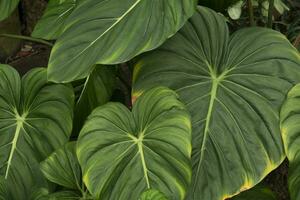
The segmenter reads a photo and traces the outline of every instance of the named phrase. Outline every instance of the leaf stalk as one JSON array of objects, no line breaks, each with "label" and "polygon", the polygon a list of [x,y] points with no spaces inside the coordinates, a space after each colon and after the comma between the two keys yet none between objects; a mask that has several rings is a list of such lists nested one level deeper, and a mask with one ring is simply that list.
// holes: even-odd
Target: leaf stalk
[{"label": "leaf stalk", "polygon": [[0,34],[0,37],[12,38],[17,39],[30,41],[38,43],[44,44],[48,46],[53,47],[53,44],[49,42],[42,39],[35,38],[27,36],[20,35],[10,34]]}]

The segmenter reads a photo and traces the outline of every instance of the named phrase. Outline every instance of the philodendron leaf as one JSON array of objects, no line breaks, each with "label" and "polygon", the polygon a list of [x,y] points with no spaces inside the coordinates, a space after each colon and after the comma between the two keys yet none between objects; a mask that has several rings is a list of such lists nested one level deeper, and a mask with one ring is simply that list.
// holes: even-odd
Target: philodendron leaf
[{"label": "philodendron leaf", "polygon": [[298,84],[291,89],[284,104],[283,104],[280,117],[281,123],[282,137],[284,142],[286,153],[290,163],[289,166],[289,177],[288,182],[291,200],[300,200],[300,84]]},{"label": "philodendron leaf", "polygon": [[183,104],[177,99],[177,95],[173,91],[166,88],[159,87],[150,90],[140,97],[134,105],[131,113],[124,105],[117,103],[109,103],[103,106],[96,108],[89,117],[82,130],[79,136],[77,146],[77,156],[83,172],[83,180],[91,194],[97,199],[116,200],[138,200],[143,192],[148,189],[157,189],[166,195],[170,200],[180,200],[184,199],[191,177],[190,161],[191,145],[191,128],[189,116]]},{"label": "philodendron leaf", "polygon": [[280,134],[279,121],[279,111],[287,92],[295,83],[300,81],[300,56],[284,36],[275,31],[262,28],[248,28],[240,30],[230,36],[224,17],[204,7],[199,7],[197,12],[178,33],[157,50],[144,55],[137,61],[134,73],[133,100],[148,88],[160,85],[167,86],[177,91],[190,112],[192,117],[193,131],[193,152],[192,157],[193,179],[188,199],[220,200],[250,188],[258,182],[281,163],[285,156]]},{"label": "philodendron leaf", "polygon": [[42,38],[47,40],[51,40],[56,39],[62,34],[67,17],[71,14],[79,0],[50,0],[48,3],[47,7],[42,17],[38,22],[34,28],[33,33],[32,31],[32,36],[38,38]]},{"label": "philodendron leaf", "polygon": [[14,199],[19,200],[28,198],[32,187],[45,182],[39,168],[39,162],[45,159],[48,155],[67,141],[71,132],[74,95],[72,88],[61,84],[48,84],[46,77],[46,69],[42,68],[37,68],[29,72],[21,79],[16,70],[7,65],[0,65],[0,128],[1,132],[0,137],[0,176],[4,176],[7,185]]},{"label": "philodendron leaf", "polygon": [[65,187],[69,189],[81,190],[82,185],[81,178],[81,169],[77,159],[76,152],[75,153],[76,146],[76,142],[70,142],[66,144],[66,145],[59,149],[54,152],[54,153],[41,163],[41,169],[46,178],[52,182]]},{"label": "philodendron leaf", "polygon": [[74,191],[58,191],[60,192],[56,192],[48,195],[44,197],[45,199],[46,200],[92,200],[94,199],[88,198],[84,198],[79,195],[81,194]]},{"label": "philodendron leaf", "polygon": [[87,117],[92,111],[95,108],[108,102],[110,99],[114,90],[116,81],[116,69],[111,66],[103,66],[98,65],[94,69],[90,75],[87,78],[85,82],[82,87],[81,91],[75,106],[75,112],[74,119],[73,132],[76,136],[79,133]]},{"label": "philodendron leaf", "polygon": [[65,23],[65,31],[58,40],[52,50],[49,63],[48,80],[56,82],[68,82],[88,76],[94,64],[115,64],[124,62],[143,52],[151,50],[159,46],[168,38],[177,32],[185,22],[193,13],[195,9],[195,0],[165,0],[161,1],[153,0],[122,0],[121,4],[119,0],[85,0],[80,3],[68,18]]},{"label": "philodendron leaf", "polygon": [[0,3],[0,21],[4,20],[6,18],[11,15],[11,14],[16,8],[19,2],[19,0],[1,0]]},{"label": "philodendron leaf", "polygon": [[276,197],[274,193],[267,187],[259,185],[249,190],[245,191],[238,195],[231,199],[234,200],[276,200]]},{"label": "philodendron leaf", "polygon": [[142,194],[142,196],[138,199],[141,200],[169,200],[165,197],[166,196],[157,190],[149,189],[151,190],[148,190]]},{"label": "philodendron leaf", "polygon": [[45,188],[41,188],[36,191],[34,191],[32,196],[31,196],[30,200],[93,200],[92,198],[86,197],[88,198],[82,197],[81,197],[80,193],[79,193],[75,191],[60,191],[53,193],[49,194],[49,191]]}]

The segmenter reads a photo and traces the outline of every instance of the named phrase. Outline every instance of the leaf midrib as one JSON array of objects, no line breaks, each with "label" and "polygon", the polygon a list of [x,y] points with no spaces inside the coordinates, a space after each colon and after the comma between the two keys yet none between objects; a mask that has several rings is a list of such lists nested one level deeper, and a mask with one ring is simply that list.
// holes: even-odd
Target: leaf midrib
[{"label": "leaf midrib", "polygon": [[209,107],[205,120],[205,126],[203,134],[204,134],[203,139],[201,144],[200,157],[197,168],[196,177],[195,181],[196,180],[198,180],[199,170],[204,158],[205,145],[208,137],[212,111],[213,111],[214,104],[217,98],[217,95],[218,87],[221,81],[225,79],[226,75],[230,72],[230,70],[226,70],[221,74],[218,76],[214,69],[207,63],[207,66],[209,70],[211,77],[212,83],[212,87],[210,92],[210,96]]},{"label": "leaf midrib", "polygon": [[138,154],[140,155],[143,171],[144,176],[146,181],[147,187],[147,189],[149,189],[151,188],[149,179],[148,174],[148,170],[147,165],[145,159],[143,147],[144,132],[142,132],[138,138],[128,133],[127,136],[132,139],[134,143],[138,146]]},{"label": "leaf midrib", "polygon": [[116,22],[115,22],[106,30],[101,34],[85,48],[75,56],[66,63],[70,63],[76,59],[81,55],[88,49],[92,46],[101,38],[112,29],[121,21],[123,20],[123,18],[127,16],[127,14],[131,12],[142,0],[137,0],[124,14],[117,18],[116,17]]},{"label": "leaf midrib", "polygon": [[12,162],[14,154],[17,148],[17,144],[20,134],[22,128],[24,123],[26,114],[24,114],[21,116],[20,117],[18,113],[16,113],[16,128],[15,133],[13,139],[11,143],[11,149],[9,155],[8,161],[7,162],[7,166],[5,174],[5,179],[7,179],[8,175]]}]

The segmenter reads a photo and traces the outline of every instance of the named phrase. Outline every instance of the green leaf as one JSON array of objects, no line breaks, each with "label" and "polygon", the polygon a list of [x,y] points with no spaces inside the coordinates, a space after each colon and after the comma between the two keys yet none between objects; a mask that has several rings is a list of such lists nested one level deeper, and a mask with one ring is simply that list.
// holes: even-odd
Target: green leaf
[{"label": "green leaf", "polygon": [[4,177],[0,177],[0,200],[10,200],[11,198],[11,196],[6,184],[5,185],[5,181]]},{"label": "green leaf", "polygon": [[262,186],[259,185],[250,190],[244,192],[231,199],[234,200],[276,200],[276,196],[275,195],[268,187]]},{"label": "green leaf", "polygon": [[241,0],[239,1],[233,5],[228,8],[228,15],[229,15],[231,19],[236,20],[240,18],[241,16],[244,3],[245,2]]},{"label": "green leaf", "polygon": [[142,194],[141,198],[138,200],[169,200],[163,195],[165,194],[163,194],[157,190],[149,189],[151,190],[148,190]]},{"label": "green leaf", "polygon": [[300,95],[300,84],[298,84],[292,88],[288,94],[287,98],[285,102],[282,107],[280,116],[281,124],[282,136],[285,147],[286,154],[290,162],[289,167],[289,177],[288,182],[291,200],[298,200],[300,197],[300,116],[300,99],[299,101]]},{"label": "green leaf", "polygon": [[[282,0],[274,0],[274,6],[277,11],[282,15],[285,11],[289,11],[289,7],[282,2]],[[268,16],[269,4],[269,0],[266,0],[262,2],[262,11],[261,11],[263,15],[263,16],[267,17]],[[258,6],[258,1],[257,4]]]},{"label": "green leaf", "polygon": [[45,159],[52,152],[68,141],[72,126],[72,119],[74,95],[72,88],[61,84],[48,84],[46,77],[46,69],[40,68],[36,68],[29,72],[21,79],[17,71],[8,65],[0,65],[0,128],[1,132],[0,137],[0,175],[5,177],[5,181],[11,191],[13,199],[20,200],[28,198],[32,187],[40,184],[45,185],[45,181],[39,169],[39,162]]},{"label": "green leaf", "polygon": [[116,200],[137,200],[146,189],[157,189],[164,193],[167,197],[173,200],[183,200],[186,194],[186,190],[189,185],[191,177],[190,161],[191,145],[191,131],[190,118],[183,104],[177,99],[177,95],[173,91],[166,88],[159,87],[150,90],[140,97],[134,105],[131,113],[124,105],[117,103],[109,103],[103,106],[96,108],[89,117],[82,130],[79,136],[77,146],[77,156],[83,172],[83,180],[91,194],[97,199]]},{"label": "green leaf", "polygon": [[77,102],[75,106],[74,124],[73,132],[76,136],[79,133],[87,117],[91,112],[95,108],[108,102],[110,99],[115,88],[116,78],[116,71],[114,67],[110,66],[96,66],[92,73],[88,76],[84,84],[82,85],[82,89],[78,98]]},{"label": "green leaf", "polygon": [[81,181],[81,171],[80,166],[77,159],[75,150],[76,146],[76,142],[69,142],[63,147],[55,151],[54,153],[41,163],[41,169],[45,177],[52,182],[65,187],[69,189],[76,189],[80,191],[81,189],[82,182]]},{"label": "green leaf", "polygon": [[11,14],[16,8],[19,2],[19,0],[1,0],[0,3],[0,21],[4,20],[6,18],[11,15]]},{"label": "green leaf", "polygon": [[39,189],[35,191],[30,199],[31,200],[92,200],[92,198],[86,197],[88,198],[82,197],[79,195],[81,194],[74,191],[72,191],[64,190],[60,191],[49,194],[49,191],[45,188],[39,188]]},{"label": "green leaf", "polygon": [[138,54],[154,49],[160,45],[168,38],[177,32],[194,12],[195,4],[194,0],[166,0],[162,1],[152,0],[122,0],[122,4],[119,0],[85,0],[80,3],[68,18],[65,23],[65,31],[57,41],[51,53],[49,64],[48,79],[55,82],[68,82],[83,78],[89,75],[92,67],[95,63],[102,64],[113,64],[122,63],[131,59]]},{"label": "green leaf", "polygon": [[59,191],[61,192],[56,192],[48,195],[46,199],[44,200],[48,199],[46,200],[93,200],[89,198],[85,198],[81,197],[79,193],[72,191]]},{"label": "green leaf", "polygon": [[300,56],[284,36],[275,31],[263,28],[248,28],[240,30],[230,36],[224,17],[204,7],[199,7],[198,11],[178,33],[157,50],[141,56],[135,65],[133,91],[133,100],[147,89],[159,85],[163,85],[176,90],[192,115],[193,133],[193,152],[192,156],[193,170],[193,179],[189,199],[199,199],[220,200],[250,188],[261,180],[281,163],[285,156],[280,134],[279,121],[279,111],[287,92],[295,83],[300,81]]},{"label": "green leaf", "polygon": [[45,198],[49,193],[48,188],[35,188],[31,194],[29,199],[32,200],[46,200],[46,198]]},{"label": "green leaf", "polygon": [[34,28],[33,32],[32,33],[32,37],[41,38],[48,40],[50,40],[57,39],[62,33],[64,28],[65,22],[67,18],[72,12],[76,6],[78,0],[50,0],[48,4],[44,14],[40,20],[38,22]]},{"label": "green leaf", "polygon": [[199,4],[210,8],[215,10],[216,11],[220,12],[224,12],[227,8],[233,5],[239,1],[240,0],[199,0]]}]

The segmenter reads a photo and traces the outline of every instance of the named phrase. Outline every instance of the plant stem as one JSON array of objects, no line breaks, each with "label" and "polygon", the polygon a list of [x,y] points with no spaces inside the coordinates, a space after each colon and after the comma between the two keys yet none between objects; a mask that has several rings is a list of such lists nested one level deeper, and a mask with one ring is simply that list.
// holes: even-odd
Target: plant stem
[{"label": "plant stem", "polygon": [[269,0],[269,5],[268,16],[268,20],[267,27],[272,28],[273,24],[273,16],[274,4],[274,0]]},{"label": "plant stem", "polygon": [[53,45],[53,44],[44,40],[31,37],[27,36],[20,35],[8,34],[0,34],[0,37],[4,37],[17,39],[26,40],[39,43],[47,45],[52,47]]},{"label": "plant stem", "polygon": [[250,24],[251,26],[255,26],[254,15],[253,7],[252,2],[252,0],[247,0],[248,9],[249,13]]}]

